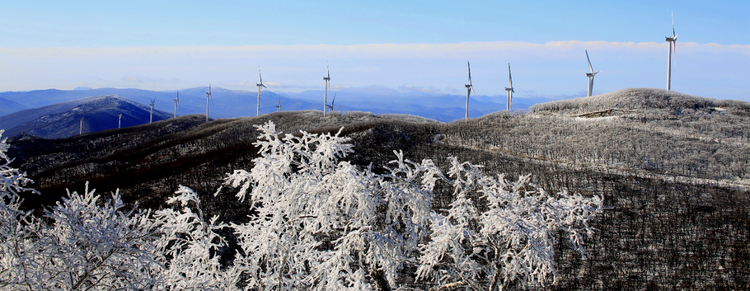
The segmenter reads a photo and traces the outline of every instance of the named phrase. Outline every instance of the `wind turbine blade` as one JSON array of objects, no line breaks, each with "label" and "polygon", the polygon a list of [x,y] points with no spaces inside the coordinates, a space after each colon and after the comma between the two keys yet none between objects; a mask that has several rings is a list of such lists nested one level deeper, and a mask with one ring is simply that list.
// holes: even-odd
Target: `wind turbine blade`
[{"label": "wind turbine blade", "polygon": [[673,42],[673,47],[674,57],[673,59],[674,63],[674,67],[676,67],[676,37]]},{"label": "wind turbine blade", "polygon": [[331,104],[332,107],[334,105],[336,96],[336,92],[334,92],[334,96]]},{"label": "wind turbine blade", "polygon": [[512,84],[512,77],[510,63],[508,63],[509,75],[509,81],[511,89],[512,89],[513,85]]},{"label": "wind turbine blade", "polygon": [[589,56],[587,52],[587,50],[585,50],[587,58],[588,63],[590,68],[590,72],[593,73],[594,73],[593,68],[591,64]]},{"label": "wind turbine blade", "polygon": [[676,58],[676,38],[673,42],[673,50]]},{"label": "wind turbine blade", "polygon": [[675,36],[674,21],[674,17],[673,10],[671,14],[672,20],[673,36],[673,37]]}]

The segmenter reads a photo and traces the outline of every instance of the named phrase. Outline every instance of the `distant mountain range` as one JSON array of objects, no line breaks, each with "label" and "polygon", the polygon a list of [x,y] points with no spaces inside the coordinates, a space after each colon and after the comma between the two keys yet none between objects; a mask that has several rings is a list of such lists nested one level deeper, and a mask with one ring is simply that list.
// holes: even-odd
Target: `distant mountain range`
[{"label": "distant mountain range", "polygon": [[[149,123],[150,107],[115,95],[88,97],[41,107],[24,110],[0,117],[0,129],[6,129],[3,137],[11,137],[23,133],[50,139],[67,137],[77,135],[81,132],[86,133],[118,128],[118,115],[122,114],[121,124],[122,128]],[[154,109],[153,118],[154,122],[172,117],[170,113]]]},{"label": "distant mountain range", "polygon": [[[343,112],[352,111],[363,111],[378,114],[389,114],[393,113],[417,115],[443,122],[448,122],[464,118],[466,95],[459,95],[373,90],[342,90],[335,92],[329,91],[328,98],[329,105],[335,96],[334,110]],[[174,111],[174,100],[177,96],[177,91],[153,91],[137,89],[126,89],[106,88],[92,89],[80,87],[75,90],[58,90],[54,89],[17,92],[0,92],[0,116],[6,115],[26,109],[37,108],[87,97],[115,95],[143,104],[149,104],[151,99],[156,99],[155,108],[170,113]],[[213,100],[209,101],[209,115],[213,118],[226,118],[256,116],[257,92],[252,91],[229,90],[224,88],[212,87]],[[279,94],[266,90],[262,91],[260,113],[265,114],[277,111],[277,105],[281,104],[281,111],[312,110],[323,110],[323,90],[306,91],[299,93],[283,93]],[[177,115],[205,114],[207,86],[179,90],[180,106],[177,110]],[[505,96],[471,96],[468,115],[473,118],[497,111],[506,110]],[[542,98],[532,99],[516,98],[513,102],[513,110],[524,110],[535,104],[553,100]]]}]

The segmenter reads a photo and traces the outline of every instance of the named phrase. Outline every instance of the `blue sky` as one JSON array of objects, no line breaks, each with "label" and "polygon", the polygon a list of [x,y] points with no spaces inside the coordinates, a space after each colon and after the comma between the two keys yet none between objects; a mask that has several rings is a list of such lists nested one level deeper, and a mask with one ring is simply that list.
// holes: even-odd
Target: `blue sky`
[{"label": "blue sky", "polygon": [[232,89],[255,90],[259,65],[271,90],[296,92],[322,87],[326,63],[331,65],[332,85],[339,90],[353,89],[366,90],[389,89],[394,90],[462,94],[466,76],[466,62],[471,60],[473,82],[479,95],[504,95],[507,84],[507,63],[511,62],[516,97],[554,97],[585,94],[587,65],[584,50],[588,50],[595,70],[603,71],[596,76],[594,91],[602,93],[632,87],[666,87],[667,46],[663,38],[671,33],[671,15],[673,11],[678,39],[672,87],[676,91],[713,98],[750,100],[750,1],[338,1],[101,1],[6,1],[0,5],[4,16],[0,20],[0,92],[51,88],[70,89],[80,86],[168,90],[213,84]]}]

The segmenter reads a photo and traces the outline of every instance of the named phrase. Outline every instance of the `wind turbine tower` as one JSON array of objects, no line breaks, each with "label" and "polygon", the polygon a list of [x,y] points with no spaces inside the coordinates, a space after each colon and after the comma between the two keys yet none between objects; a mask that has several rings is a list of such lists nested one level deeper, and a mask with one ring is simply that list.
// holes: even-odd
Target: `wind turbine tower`
[{"label": "wind turbine tower", "polygon": [[122,114],[119,114],[118,117],[118,129],[122,128],[121,127],[121,122]]},{"label": "wind turbine tower", "polygon": [[591,71],[585,74],[588,78],[588,96],[592,96],[593,87],[594,81],[594,76],[601,71],[594,72],[590,60],[587,50],[585,50],[590,70]]},{"label": "wind turbine tower", "polygon": [[83,119],[83,116],[80,120],[79,129],[79,135],[83,134],[82,133],[82,125],[84,117]]},{"label": "wind turbine tower", "polygon": [[469,105],[469,100],[470,94],[472,91],[476,95],[475,91],[474,91],[471,79],[470,66],[470,64],[467,60],[468,70],[468,78],[469,84],[466,84],[465,86],[467,90],[466,104],[466,108],[465,119],[468,119]]},{"label": "wind turbine tower", "polygon": [[280,112],[281,110],[281,104],[280,95],[277,94],[279,99],[279,102],[277,106],[276,105],[277,109],[277,112]]},{"label": "wind turbine tower", "polygon": [[150,108],[150,118],[149,123],[152,123],[153,111],[154,106],[155,102],[155,99],[151,99]]},{"label": "wind turbine tower", "polygon": [[512,77],[511,72],[510,63],[508,63],[509,77],[509,79],[510,87],[505,87],[505,89],[507,93],[507,111],[509,112],[511,111],[512,93],[514,93],[514,90],[512,84]]},{"label": "wind turbine tower", "polygon": [[327,91],[329,87],[330,81],[330,71],[328,65],[327,66],[327,76],[322,78],[325,82],[324,99],[324,105],[323,109],[324,117],[326,116],[327,104]]},{"label": "wind turbine tower", "polygon": [[175,103],[174,104],[174,114],[173,118],[176,118],[176,114],[177,108],[179,104],[179,89],[177,89],[177,98],[175,99],[173,99]]},{"label": "wind turbine tower", "polygon": [[256,116],[259,116],[260,102],[261,92],[262,88],[267,88],[262,82],[262,77],[260,69],[260,66],[259,69],[259,78],[260,82],[256,84],[258,87],[257,107],[256,112]]},{"label": "wind turbine tower", "polygon": [[668,61],[668,67],[667,90],[671,90],[671,79],[672,57],[673,51],[676,57],[676,45],[677,35],[675,34],[674,23],[674,19],[672,14],[672,27],[673,33],[671,37],[667,36],[666,38],[665,36],[665,41],[669,42]]},{"label": "wind turbine tower", "polygon": [[209,83],[209,89],[207,93],[206,91],[207,96],[206,113],[206,121],[210,120],[209,119],[209,99],[212,99],[211,87],[211,83]]}]

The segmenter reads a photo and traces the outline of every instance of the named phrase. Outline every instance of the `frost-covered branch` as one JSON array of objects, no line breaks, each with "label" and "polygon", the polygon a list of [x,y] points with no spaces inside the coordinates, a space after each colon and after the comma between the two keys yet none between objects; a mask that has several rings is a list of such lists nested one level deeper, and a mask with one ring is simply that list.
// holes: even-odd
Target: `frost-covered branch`
[{"label": "frost-covered branch", "polygon": [[[596,213],[601,211],[602,203],[601,198],[596,196],[588,198],[563,192],[553,196],[529,182],[529,176],[521,176],[517,182],[508,182],[502,174],[496,178],[482,175],[476,166],[466,163],[459,163],[452,157],[452,167],[449,172],[453,180],[456,197],[446,215],[433,213],[432,241],[422,246],[423,255],[417,278],[422,280],[430,278],[440,286],[457,282],[475,282],[481,278],[491,278],[489,290],[501,289],[509,283],[519,281],[525,285],[544,284],[555,277],[554,245],[556,241],[554,234],[559,230],[566,232],[575,250],[585,255],[582,234],[593,235],[593,229],[588,224],[588,220]],[[487,210],[480,214],[469,194],[474,191],[480,193]]]},{"label": "frost-covered branch", "polygon": [[162,222],[161,229],[161,238],[157,243],[157,247],[165,266],[163,273],[165,288],[171,290],[187,290],[191,289],[212,290],[227,290],[235,288],[234,284],[238,274],[233,273],[231,269],[225,270],[221,264],[218,253],[221,248],[226,246],[226,241],[217,233],[222,229],[229,226],[224,223],[218,223],[218,216],[214,216],[207,222],[203,216],[198,195],[190,188],[180,185],[174,196],[169,198],[166,202],[180,208],[179,212],[169,208],[157,211],[155,217]]}]

